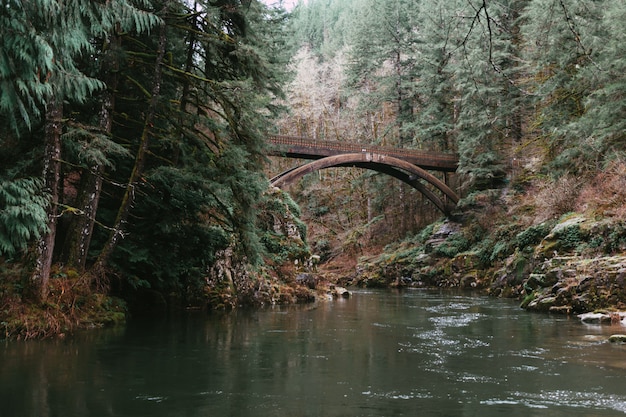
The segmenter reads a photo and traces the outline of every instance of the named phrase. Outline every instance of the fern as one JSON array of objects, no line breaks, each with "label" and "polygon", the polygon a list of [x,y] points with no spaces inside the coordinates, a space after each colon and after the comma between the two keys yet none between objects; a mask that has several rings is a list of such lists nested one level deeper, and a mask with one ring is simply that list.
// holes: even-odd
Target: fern
[{"label": "fern", "polygon": [[88,0],[61,2],[53,0],[35,0],[30,2],[10,1],[3,3],[0,18],[0,116],[6,115],[11,127],[18,134],[23,127],[30,129],[42,115],[41,110],[53,95],[81,103],[86,102],[95,92],[105,88],[105,84],[100,80],[88,76],[77,67],[77,62],[86,54],[94,54],[94,37],[105,38],[119,23],[122,31],[146,32],[163,21],[152,13],[135,8],[128,0],[117,0],[102,4]]},{"label": "fern", "polygon": [[27,178],[10,181],[4,180],[0,181],[0,255],[13,255],[17,252],[23,250],[32,239],[39,238],[46,230],[47,219],[46,210],[48,199],[42,192],[42,181],[38,179]]}]

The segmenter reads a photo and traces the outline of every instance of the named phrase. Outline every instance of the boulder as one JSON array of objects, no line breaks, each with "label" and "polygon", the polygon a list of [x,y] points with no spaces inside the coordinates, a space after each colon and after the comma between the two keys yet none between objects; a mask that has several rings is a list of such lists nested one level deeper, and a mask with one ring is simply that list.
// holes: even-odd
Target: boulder
[{"label": "boulder", "polygon": [[301,273],[296,276],[296,283],[305,286],[310,289],[316,289],[319,278],[316,275],[308,273]]},{"label": "boulder", "polygon": [[611,323],[611,317],[609,314],[601,313],[584,313],[578,315],[582,322],[589,324],[594,324]]},{"label": "boulder", "polygon": [[351,294],[348,290],[342,287],[331,285],[330,290],[330,294],[331,294],[333,298],[348,298],[352,295]]},{"label": "boulder", "polygon": [[626,334],[613,334],[615,335],[611,335],[608,340],[612,343],[626,343]]}]

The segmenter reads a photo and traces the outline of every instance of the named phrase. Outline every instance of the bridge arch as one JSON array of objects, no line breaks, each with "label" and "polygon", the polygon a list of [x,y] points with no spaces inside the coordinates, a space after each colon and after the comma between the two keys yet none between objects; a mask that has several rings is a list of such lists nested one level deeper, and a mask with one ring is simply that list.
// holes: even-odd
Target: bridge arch
[{"label": "bridge arch", "polygon": [[[459,199],[456,193],[445,183],[423,169],[404,160],[386,155],[371,153],[351,153],[325,157],[287,171],[271,179],[272,186],[281,187],[289,184],[307,174],[323,169],[332,167],[351,166],[372,170],[390,175],[408,184],[422,193],[440,210],[447,215]],[[443,193],[447,200],[439,197],[418,180],[424,180]]]}]

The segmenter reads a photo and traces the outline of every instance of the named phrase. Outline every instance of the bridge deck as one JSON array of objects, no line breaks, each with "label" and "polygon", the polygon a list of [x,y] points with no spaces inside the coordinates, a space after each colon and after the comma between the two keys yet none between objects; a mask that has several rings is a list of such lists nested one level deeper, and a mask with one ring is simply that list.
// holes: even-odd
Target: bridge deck
[{"label": "bridge deck", "polygon": [[307,159],[320,159],[325,157],[350,153],[372,153],[390,156],[404,160],[422,168],[429,170],[452,172],[456,171],[458,164],[458,157],[452,154],[386,147],[368,144],[363,144],[333,141],[322,141],[299,137],[273,135],[268,138],[268,142],[272,145],[268,151],[268,155]]}]

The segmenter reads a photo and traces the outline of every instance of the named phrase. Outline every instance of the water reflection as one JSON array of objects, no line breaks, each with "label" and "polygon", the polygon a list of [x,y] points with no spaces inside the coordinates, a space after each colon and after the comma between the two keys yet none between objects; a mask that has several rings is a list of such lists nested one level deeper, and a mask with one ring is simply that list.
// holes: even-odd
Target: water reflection
[{"label": "water reflection", "polygon": [[625,329],[581,325],[576,319],[525,313],[509,302],[461,294],[420,291],[398,292],[361,291],[350,299],[312,306],[208,316],[199,314],[161,320],[137,320],[123,328],[84,333],[61,341],[5,342],[0,348],[0,402],[3,416],[400,416],[606,416],[626,413],[626,352],[622,346],[606,343],[608,335]]}]

